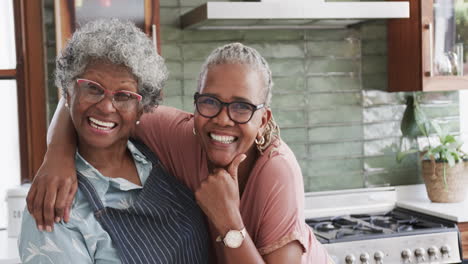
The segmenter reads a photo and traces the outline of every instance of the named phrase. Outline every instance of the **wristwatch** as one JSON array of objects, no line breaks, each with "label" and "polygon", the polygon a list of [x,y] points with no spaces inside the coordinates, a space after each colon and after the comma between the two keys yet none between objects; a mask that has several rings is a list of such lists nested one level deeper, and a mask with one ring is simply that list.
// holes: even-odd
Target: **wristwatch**
[{"label": "wristwatch", "polygon": [[245,227],[240,230],[229,230],[223,239],[220,235],[216,239],[217,242],[223,242],[225,246],[226,246],[230,248],[237,248],[241,246],[247,234]]}]

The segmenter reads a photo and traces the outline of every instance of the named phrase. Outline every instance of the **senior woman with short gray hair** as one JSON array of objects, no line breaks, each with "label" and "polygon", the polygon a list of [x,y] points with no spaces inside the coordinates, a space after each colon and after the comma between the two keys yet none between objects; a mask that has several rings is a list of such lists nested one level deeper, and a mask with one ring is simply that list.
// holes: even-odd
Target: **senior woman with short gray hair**
[{"label": "senior woman with short gray hair", "polygon": [[25,210],[19,244],[20,257],[24,263],[208,263],[208,235],[200,208],[198,207],[190,190],[165,171],[157,157],[143,144],[129,138],[143,113],[151,111],[158,103],[161,97],[161,89],[167,77],[167,70],[163,60],[156,52],[149,38],[131,23],[113,19],[90,22],[74,33],[71,39],[57,60],[56,83],[62,90],[77,137],[77,150],[74,162],[70,167],[75,167],[78,175],[78,193],[73,202],[70,221],[56,224],[54,229],[41,226],[36,227],[34,219],[43,216],[34,212],[32,216]]}]

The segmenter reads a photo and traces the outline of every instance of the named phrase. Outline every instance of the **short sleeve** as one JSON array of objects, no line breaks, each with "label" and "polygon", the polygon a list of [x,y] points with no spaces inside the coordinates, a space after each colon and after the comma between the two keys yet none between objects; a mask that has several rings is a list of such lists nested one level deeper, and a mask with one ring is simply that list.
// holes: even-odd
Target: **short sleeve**
[{"label": "short sleeve", "polygon": [[160,106],[151,113],[143,114],[141,121],[137,128],[136,133],[137,138],[142,141],[157,155],[167,170],[194,191],[198,186],[198,179],[194,176],[194,172],[199,172],[201,149],[193,132],[193,115],[189,113],[170,107],[164,106]]},{"label": "short sleeve", "polygon": [[160,106],[151,113],[147,113],[142,116],[140,120],[141,121],[136,130],[136,136],[141,140],[156,153],[157,153],[160,158],[170,151],[170,146],[178,145],[181,138],[186,135],[182,128],[183,121],[189,119],[191,115],[190,114],[177,109],[165,106]]},{"label": "short sleeve", "polygon": [[255,207],[258,213],[253,212],[249,220],[251,222],[260,221],[256,225],[256,231],[254,235],[254,241],[261,255],[268,254],[276,250],[293,241],[297,240],[303,247],[305,253],[308,248],[308,232],[303,215],[303,203],[304,195],[302,177],[299,167],[294,159],[292,160],[280,154],[270,159],[264,166],[256,176],[254,185],[257,199]]},{"label": "short sleeve", "polygon": [[67,227],[63,224],[55,224],[53,232],[42,232],[37,229],[34,218],[25,210],[22,221],[22,228],[18,243],[20,256],[22,263],[70,263],[70,259],[75,263],[94,263],[83,240],[83,236],[78,231]]}]

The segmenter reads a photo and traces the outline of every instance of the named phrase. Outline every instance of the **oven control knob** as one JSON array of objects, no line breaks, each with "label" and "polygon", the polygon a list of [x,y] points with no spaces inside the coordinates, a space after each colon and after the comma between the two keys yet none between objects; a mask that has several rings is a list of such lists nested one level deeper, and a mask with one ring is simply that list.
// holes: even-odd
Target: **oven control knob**
[{"label": "oven control knob", "polygon": [[360,256],[361,263],[366,264],[368,264],[370,259],[370,257],[368,253],[362,253]]},{"label": "oven control knob", "polygon": [[382,251],[377,251],[376,253],[375,251],[374,258],[377,264],[381,264],[383,263],[383,259],[385,255],[384,254]]},{"label": "oven control knob", "polygon": [[403,260],[407,261],[411,258],[412,254],[411,250],[407,249],[404,249],[401,253],[401,258],[402,256]]},{"label": "oven control knob", "polygon": [[418,262],[420,261],[424,261],[425,260],[424,256],[425,250],[422,248],[417,248],[414,252],[414,254]]},{"label": "oven control knob", "polygon": [[449,246],[445,245],[441,247],[440,250],[440,251],[442,255],[442,257],[446,257],[444,256],[450,257],[450,252],[451,250]]},{"label": "oven control knob", "polygon": [[352,255],[347,255],[345,258],[345,263],[348,264],[353,264],[355,263],[355,259],[354,255],[350,254]]},{"label": "oven control knob", "polygon": [[427,251],[428,255],[430,259],[437,259],[437,248],[434,246],[432,246],[428,248]]}]

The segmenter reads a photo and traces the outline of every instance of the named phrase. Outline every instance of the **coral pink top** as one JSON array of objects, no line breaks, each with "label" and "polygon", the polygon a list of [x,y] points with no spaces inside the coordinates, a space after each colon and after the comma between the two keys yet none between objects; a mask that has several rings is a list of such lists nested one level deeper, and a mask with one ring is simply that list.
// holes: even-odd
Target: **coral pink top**
[{"label": "coral pink top", "polygon": [[[329,258],[324,248],[316,239],[312,231],[305,222],[303,211],[304,203],[303,179],[300,168],[293,153],[283,141],[277,148],[271,145],[257,161],[251,173],[240,201],[240,210],[246,229],[259,251],[263,255],[268,254],[292,241],[298,240],[304,249],[302,263],[312,263],[316,264],[329,263]],[[159,156],[166,169],[195,191],[203,180],[208,176],[207,157],[193,133],[193,114],[187,113],[174,108],[159,106],[154,113],[144,115],[136,135]],[[219,244],[215,245],[218,262],[224,264],[221,248]],[[213,242],[218,235],[210,223]]]}]

